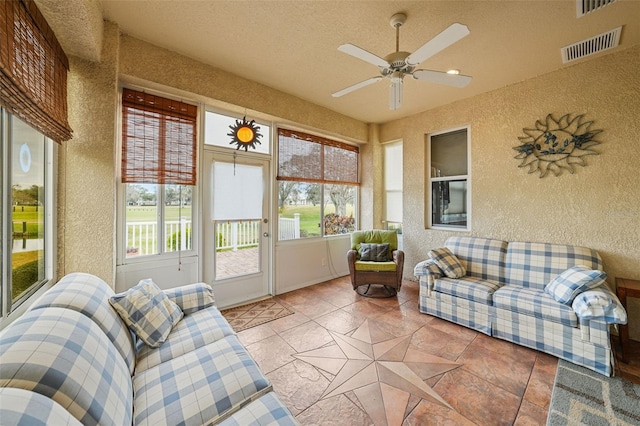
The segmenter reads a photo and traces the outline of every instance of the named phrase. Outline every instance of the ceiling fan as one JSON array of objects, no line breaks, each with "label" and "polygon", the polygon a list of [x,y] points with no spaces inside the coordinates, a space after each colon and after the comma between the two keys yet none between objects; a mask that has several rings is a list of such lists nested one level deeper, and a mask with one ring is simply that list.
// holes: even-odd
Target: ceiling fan
[{"label": "ceiling fan", "polygon": [[463,88],[471,81],[472,77],[449,72],[445,72],[423,69],[414,69],[422,62],[463,38],[470,33],[466,25],[454,23],[414,52],[410,53],[399,50],[399,30],[406,20],[406,15],[398,12],[391,17],[390,24],[396,31],[396,52],[387,55],[384,59],[361,48],[352,44],[344,44],[339,46],[338,50],[374,65],[378,67],[381,75],[373,77],[331,94],[335,97],[339,97],[388,77],[391,81],[389,104],[391,111],[399,108],[402,102],[402,90],[403,78],[407,75],[411,75],[414,79]]}]

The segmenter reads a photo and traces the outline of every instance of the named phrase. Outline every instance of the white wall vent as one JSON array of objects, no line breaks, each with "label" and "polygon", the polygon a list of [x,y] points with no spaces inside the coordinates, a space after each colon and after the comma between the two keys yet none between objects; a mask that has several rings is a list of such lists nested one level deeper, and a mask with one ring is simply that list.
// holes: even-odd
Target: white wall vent
[{"label": "white wall vent", "polygon": [[581,17],[589,13],[599,9],[608,5],[615,2],[617,0],[576,0],[577,13],[577,17]]},{"label": "white wall vent", "polygon": [[610,49],[617,47],[619,44],[622,26],[621,26],[614,29],[590,38],[561,48],[561,52],[563,63],[567,63],[591,55]]}]

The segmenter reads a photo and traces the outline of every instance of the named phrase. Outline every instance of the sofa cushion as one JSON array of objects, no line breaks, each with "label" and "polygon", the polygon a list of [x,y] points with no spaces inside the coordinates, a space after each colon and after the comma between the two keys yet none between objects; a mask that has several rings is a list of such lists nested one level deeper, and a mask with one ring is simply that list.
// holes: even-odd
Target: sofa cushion
[{"label": "sofa cushion", "polygon": [[210,307],[185,316],[171,331],[164,343],[159,348],[153,348],[139,341],[137,345],[136,375],[163,362],[170,360],[198,348],[214,342],[226,336],[236,334],[232,328],[216,307]]},{"label": "sofa cushion", "polygon": [[396,263],[392,261],[383,262],[363,261],[356,261],[354,266],[356,270],[360,271],[383,272],[391,272],[396,271]]},{"label": "sofa cushion", "polygon": [[124,292],[112,296],[109,301],[116,311],[135,334],[150,347],[158,347],[165,341],[174,325],[183,318],[183,313],[177,304],[170,300],[166,294],[150,279],[140,280],[136,286]]},{"label": "sofa cushion", "polygon": [[474,277],[486,280],[503,283],[505,282],[505,263],[507,248],[507,242],[499,240],[488,239],[475,237],[458,236],[456,237],[450,237],[445,241],[445,246],[451,250],[465,268],[466,272],[466,276]]},{"label": "sofa cushion", "polygon": [[245,348],[241,345],[236,336],[228,336],[215,342],[158,365],[134,376],[133,380],[134,392],[134,425],[182,424],[187,425],[215,424],[221,417],[230,413],[258,398],[272,389],[270,382],[262,373]]},{"label": "sofa cushion", "polygon": [[428,255],[444,273],[448,278],[460,278],[464,276],[466,272],[464,267],[450,249],[443,247],[444,248],[435,249],[428,252]]},{"label": "sofa cushion", "polygon": [[359,255],[361,261],[365,261],[384,262],[390,260],[390,252],[388,243],[379,244],[369,243],[362,243],[360,246]]},{"label": "sofa cushion", "polygon": [[548,294],[541,290],[537,290],[514,285],[507,285],[494,292],[493,303],[496,308],[523,314],[573,327],[577,327],[578,323],[574,310],[569,306],[563,304],[556,301]]},{"label": "sofa cushion", "polygon": [[65,276],[56,284],[31,305],[30,310],[38,309],[46,307],[60,307],[74,310],[85,315],[98,325],[116,347],[128,366],[131,375],[133,374],[135,363],[135,349],[131,331],[112,307],[108,303],[109,298],[116,293],[100,278],[86,273],[72,273]]},{"label": "sofa cushion", "polygon": [[284,405],[275,392],[269,392],[238,411],[231,416],[220,423],[221,426],[267,425],[290,426],[294,426],[299,424],[292,415],[288,408]]},{"label": "sofa cushion", "polygon": [[549,294],[557,301],[564,304],[571,304],[576,296],[584,291],[604,284],[607,276],[605,272],[597,270],[591,270],[586,267],[581,265],[577,265],[568,269],[550,281],[544,288],[545,292]]},{"label": "sofa cushion", "polygon": [[498,290],[502,285],[498,282],[490,281],[472,277],[464,277],[459,279],[445,278],[440,278],[434,281],[434,291],[465,299],[482,303],[488,305],[492,305],[493,296],[494,292]]},{"label": "sofa cushion", "polygon": [[188,315],[202,309],[215,305],[215,300],[213,290],[210,285],[203,283],[193,283],[195,284],[186,285],[165,290],[162,291],[174,302],[178,305],[185,315]]},{"label": "sofa cushion", "polygon": [[507,259],[506,283],[543,291],[545,286],[554,278],[571,267],[578,265],[582,265],[592,270],[603,270],[602,260],[596,251],[589,248],[577,246],[543,243],[521,242],[512,242],[508,244]]},{"label": "sofa cushion", "polygon": [[615,323],[618,324],[627,324],[627,313],[617,297],[605,285],[593,290],[588,290],[578,295],[574,300],[572,306],[578,317],[582,320],[601,320],[609,324]]},{"label": "sofa cushion", "polygon": [[82,424],[76,419],[65,409],[53,400],[38,393],[22,389],[10,388],[0,388],[0,418],[3,424],[10,425],[44,426],[48,425],[65,426],[82,426]]},{"label": "sofa cushion", "polygon": [[0,387],[11,387],[31,390],[54,400],[85,425],[120,425],[131,424],[133,408],[132,403],[133,397],[131,377],[127,366],[113,344],[96,324],[86,316],[74,310],[53,307],[30,310],[0,334]]}]

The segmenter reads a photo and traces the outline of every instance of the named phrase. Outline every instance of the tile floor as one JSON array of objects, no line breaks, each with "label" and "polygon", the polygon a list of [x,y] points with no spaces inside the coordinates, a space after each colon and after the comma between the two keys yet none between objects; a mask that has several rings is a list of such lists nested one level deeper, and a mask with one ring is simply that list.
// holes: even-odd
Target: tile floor
[{"label": "tile floor", "polygon": [[419,283],[405,280],[397,297],[385,299],[364,298],[353,291],[347,276],[278,296],[279,301],[294,310],[295,314],[240,332],[239,337],[259,364],[281,398],[302,425],[414,425],[437,424],[472,425],[545,425],[557,364],[555,357],[515,345],[419,312],[417,305]]}]

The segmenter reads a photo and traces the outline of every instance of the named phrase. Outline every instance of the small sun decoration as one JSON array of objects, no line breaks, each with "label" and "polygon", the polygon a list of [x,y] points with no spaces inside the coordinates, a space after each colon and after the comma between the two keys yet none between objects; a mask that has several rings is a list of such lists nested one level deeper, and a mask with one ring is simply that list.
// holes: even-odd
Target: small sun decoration
[{"label": "small sun decoration", "polygon": [[556,121],[550,113],[544,122],[536,121],[535,129],[524,128],[523,132],[528,136],[518,137],[522,144],[513,148],[519,154],[514,158],[523,160],[519,167],[529,166],[528,174],[540,170],[540,178],[545,177],[550,170],[556,176],[560,175],[563,168],[574,174],[573,164],[585,165],[584,156],[599,154],[591,148],[601,143],[592,139],[603,130],[590,130],[593,121],[582,122],[583,115],[577,115],[572,119],[568,113]]},{"label": "small sun decoration", "polygon": [[247,122],[245,117],[241,120],[236,120],[234,125],[230,125],[231,132],[226,135],[232,137],[230,144],[237,144],[237,150],[243,147],[246,152],[249,148],[256,149],[255,143],[260,144],[259,138],[263,135],[260,134],[259,129],[254,120]]}]

